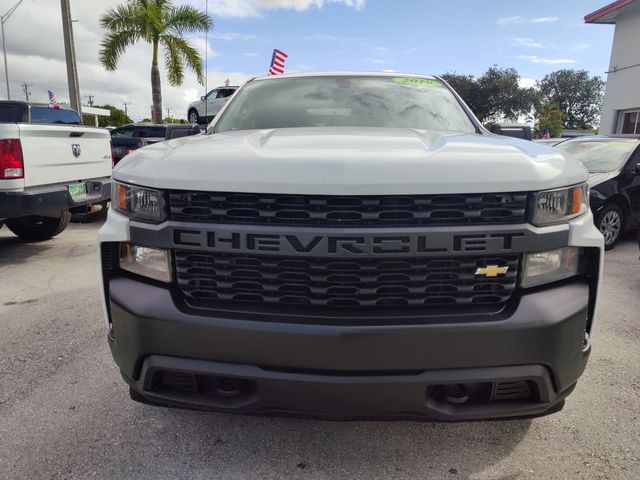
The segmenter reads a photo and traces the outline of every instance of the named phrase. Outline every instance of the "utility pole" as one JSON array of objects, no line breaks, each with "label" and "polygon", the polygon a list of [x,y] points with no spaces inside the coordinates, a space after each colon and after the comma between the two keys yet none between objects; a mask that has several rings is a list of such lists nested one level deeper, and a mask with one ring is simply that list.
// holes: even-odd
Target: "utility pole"
[{"label": "utility pole", "polygon": [[32,84],[24,82],[22,82],[22,88],[25,95],[25,98],[28,103],[29,99],[29,96],[31,92],[29,91],[29,87],[33,85]]},{"label": "utility pole", "polygon": [[127,106],[131,104],[131,102],[127,102],[126,101],[122,102],[122,103],[124,107],[125,115],[129,116],[128,115],[128,113]]},{"label": "utility pole", "polygon": [[61,0],[62,19],[66,61],[67,69],[68,85],[71,108],[81,113],[81,107],[75,50],[70,7],[69,0]]},{"label": "utility pole", "polygon": [[9,78],[8,69],[6,50],[6,44],[4,30],[4,25],[9,18],[14,12],[22,2],[24,0],[20,0],[4,14],[0,16],[0,27],[2,39],[5,71],[7,98],[9,100],[11,99],[10,94]]},{"label": "utility pole", "polygon": [[94,97],[94,95],[86,95],[83,97],[88,98],[88,105],[92,107],[94,103],[93,99]]},{"label": "utility pole", "polygon": [[172,118],[170,116],[171,108],[166,108],[167,112],[167,117],[168,119]]}]

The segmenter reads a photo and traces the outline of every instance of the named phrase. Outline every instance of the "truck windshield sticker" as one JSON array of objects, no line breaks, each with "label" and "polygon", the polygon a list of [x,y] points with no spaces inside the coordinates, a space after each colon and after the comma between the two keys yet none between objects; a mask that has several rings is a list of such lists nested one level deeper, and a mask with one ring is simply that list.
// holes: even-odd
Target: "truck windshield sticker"
[{"label": "truck windshield sticker", "polygon": [[443,85],[441,82],[434,80],[420,78],[408,77],[396,77],[391,80],[397,83],[416,86],[421,87],[442,87]]}]

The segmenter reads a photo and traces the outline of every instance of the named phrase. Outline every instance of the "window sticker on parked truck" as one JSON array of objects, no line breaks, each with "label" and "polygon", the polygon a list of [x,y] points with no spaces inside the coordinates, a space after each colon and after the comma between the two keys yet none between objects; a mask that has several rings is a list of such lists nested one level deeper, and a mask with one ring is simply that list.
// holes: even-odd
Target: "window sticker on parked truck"
[{"label": "window sticker on parked truck", "polygon": [[423,87],[442,87],[443,85],[440,81],[432,80],[422,78],[406,77],[396,77],[391,80],[397,83],[416,86]]}]

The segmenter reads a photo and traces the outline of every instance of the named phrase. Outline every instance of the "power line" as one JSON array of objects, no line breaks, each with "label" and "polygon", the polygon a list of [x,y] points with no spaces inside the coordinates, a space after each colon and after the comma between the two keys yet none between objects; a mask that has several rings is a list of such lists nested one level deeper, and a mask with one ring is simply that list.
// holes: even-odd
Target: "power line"
[{"label": "power line", "polygon": [[28,88],[34,84],[23,82],[21,84],[23,91],[24,92],[26,101],[29,101],[29,96],[31,93]]},{"label": "power line", "polygon": [[94,95],[85,95],[84,98],[88,98],[88,102],[87,102],[89,106],[93,107],[94,101]]}]

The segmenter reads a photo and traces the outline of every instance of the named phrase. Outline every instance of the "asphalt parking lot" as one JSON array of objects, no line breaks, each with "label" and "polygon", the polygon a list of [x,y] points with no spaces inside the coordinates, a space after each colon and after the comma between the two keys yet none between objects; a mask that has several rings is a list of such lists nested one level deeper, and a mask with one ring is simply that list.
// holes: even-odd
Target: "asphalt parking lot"
[{"label": "asphalt parking lot", "polygon": [[96,240],[97,224],[73,225],[52,241],[34,244],[22,243],[3,227],[0,239],[0,479],[114,479],[359,478],[510,479],[640,478],[640,259],[632,236],[606,255],[605,280],[591,358],[587,371],[562,412],[535,420],[447,424],[404,422],[343,422],[240,416],[151,407],[132,402],[108,351],[100,301]]}]

